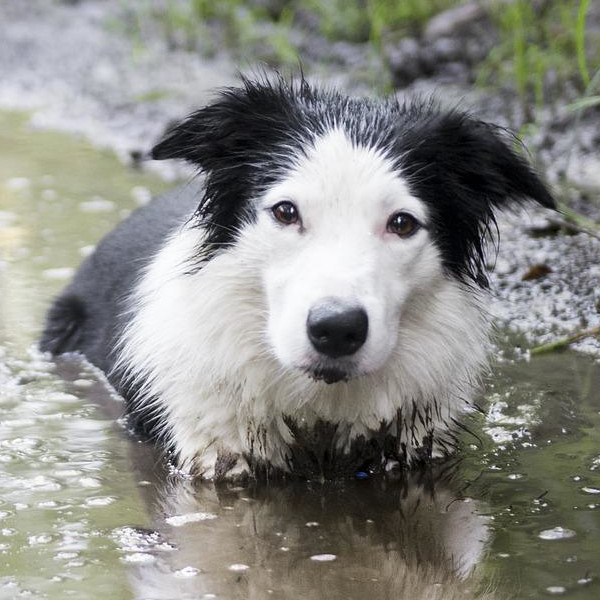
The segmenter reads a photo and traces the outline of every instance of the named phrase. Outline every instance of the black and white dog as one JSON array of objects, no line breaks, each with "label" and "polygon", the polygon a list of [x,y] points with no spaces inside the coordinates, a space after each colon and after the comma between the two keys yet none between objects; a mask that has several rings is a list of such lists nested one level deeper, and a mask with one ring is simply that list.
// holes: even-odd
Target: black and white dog
[{"label": "black and white dog", "polygon": [[485,243],[497,209],[528,198],[550,208],[555,204],[548,190],[499,129],[457,111],[442,111],[431,103],[353,99],[333,91],[319,91],[305,83],[245,79],[240,87],[223,90],[215,101],[173,128],[153,150],[154,159],[185,159],[204,172],[204,180],[166,194],[133,214],[101,242],[50,311],[40,347],[53,353],[80,352],[107,374],[111,383],[127,399],[130,416],[138,429],[167,445],[180,469],[205,478],[234,477],[260,467],[285,472],[329,474],[393,461],[408,464],[447,452],[452,446],[458,417],[473,395],[488,352],[488,320],[485,309]]}]

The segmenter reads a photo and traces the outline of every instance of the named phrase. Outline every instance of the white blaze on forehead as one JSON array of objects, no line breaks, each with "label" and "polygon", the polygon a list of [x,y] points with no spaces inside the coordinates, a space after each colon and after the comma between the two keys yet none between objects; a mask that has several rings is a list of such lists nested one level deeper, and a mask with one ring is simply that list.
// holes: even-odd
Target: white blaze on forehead
[{"label": "white blaze on forehead", "polygon": [[357,216],[372,216],[376,214],[387,216],[393,212],[403,210],[409,212],[423,223],[427,220],[427,213],[424,204],[412,195],[406,181],[391,159],[379,148],[354,143],[346,132],[338,127],[315,139],[305,156],[297,158],[291,171],[264,196],[264,207],[269,206],[282,199],[289,199],[300,203],[300,208],[317,206],[321,215],[329,209]]}]

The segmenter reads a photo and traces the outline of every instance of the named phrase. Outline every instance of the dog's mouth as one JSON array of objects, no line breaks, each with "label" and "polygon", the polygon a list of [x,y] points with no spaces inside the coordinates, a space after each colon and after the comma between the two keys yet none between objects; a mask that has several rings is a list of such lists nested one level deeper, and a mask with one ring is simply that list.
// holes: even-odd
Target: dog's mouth
[{"label": "dog's mouth", "polygon": [[306,371],[309,376],[316,381],[322,381],[327,384],[331,384],[343,381],[347,381],[352,375],[346,370],[336,367],[316,367],[318,368],[308,369]]}]

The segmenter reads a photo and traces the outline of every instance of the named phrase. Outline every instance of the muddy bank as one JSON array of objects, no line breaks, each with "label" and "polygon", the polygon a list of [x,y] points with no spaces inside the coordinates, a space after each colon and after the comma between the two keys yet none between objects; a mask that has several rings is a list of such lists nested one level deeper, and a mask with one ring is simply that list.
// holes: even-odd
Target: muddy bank
[{"label": "muddy bank", "polygon": [[[3,41],[0,57],[0,107],[30,110],[32,126],[81,133],[96,144],[115,150],[121,159],[132,164],[158,138],[168,123],[207,101],[213,88],[235,82],[237,65],[223,53],[209,59],[195,52],[175,49],[159,37],[142,41],[125,36],[120,21],[126,17],[122,3],[104,0],[58,3],[35,0],[0,4],[0,37]],[[492,309],[500,323],[525,334],[528,343],[535,344],[576,330],[600,325],[600,269],[598,265],[600,241],[583,233],[563,235],[539,212],[502,217],[500,225],[502,244],[491,276],[495,298]],[[485,34],[485,27],[470,33],[455,23],[453,27],[440,21],[430,23],[423,38],[388,48],[396,84],[404,86],[397,94],[434,94],[446,104],[458,104],[487,119],[517,129],[525,120],[514,94],[506,91],[486,92],[473,88],[470,65],[478,60],[472,42],[457,46],[457,35],[475,40]],[[569,202],[595,220],[600,216],[600,170],[597,113],[587,112],[580,126],[574,129],[574,115],[564,106],[571,96],[568,92],[564,101],[540,113],[536,131],[526,139],[548,179],[556,186],[566,171],[574,184],[568,188]],[[362,74],[370,67],[376,76],[382,65],[370,64],[371,58],[355,46],[309,41],[304,45],[322,49],[330,57],[326,64],[308,52],[307,70],[318,78],[358,93],[371,93]],[[434,52],[439,69],[417,69],[412,75],[400,73],[404,64],[423,65],[427,52]],[[159,169],[162,176],[169,178],[187,174],[180,166],[148,163],[146,168]],[[588,338],[575,346],[600,355],[600,340]],[[536,271],[540,278],[527,278],[532,266],[544,266]],[[411,63],[410,51],[418,58]]]}]

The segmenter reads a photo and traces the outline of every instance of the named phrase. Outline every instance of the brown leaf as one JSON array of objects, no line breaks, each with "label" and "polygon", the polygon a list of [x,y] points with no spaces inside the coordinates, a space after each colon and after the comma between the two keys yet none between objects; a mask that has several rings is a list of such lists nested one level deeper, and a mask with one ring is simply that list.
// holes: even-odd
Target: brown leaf
[{"label": "brown leaf", "polygon": [[528,281],[541,278],[547,275],[552,272],[552,269],[548,266],[544,264],[536,264],[531,266],[529,270],[522,276],[522,281]]}]

